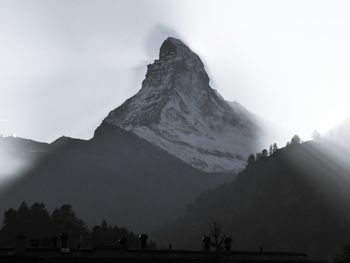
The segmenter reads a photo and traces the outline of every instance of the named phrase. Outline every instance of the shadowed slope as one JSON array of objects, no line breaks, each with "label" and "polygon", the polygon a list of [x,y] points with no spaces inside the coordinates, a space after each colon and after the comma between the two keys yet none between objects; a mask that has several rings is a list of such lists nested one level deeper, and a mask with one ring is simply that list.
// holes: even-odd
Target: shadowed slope
[{"label": "shadowed slope", "polygon": [[222,225],[224,232],[234,238],[236,249],[255,249],[261,246],[269,250],[280,250],[303,251],[311,255],[325,258],[336,255],[344,244],[348,243],[350,239],[350,174],[346,167],[342,167],[329,156],[325,148],[313,142],[308,142],[301,145],[293,145],[279,150],[271,156],[256,162],[240,173],[235,181],[221,186],[198,197],[188,208],[185,216],[181,218],[175,223],[162,229],[156,234],[158,241],[166,243],[173,242],[175,247],[189,248],[200,247],[200,237],[209,230],[209,223],[217,222]]},{"label": "shadowed slope", "polygon": [[230,180],[231,175],[207,174],[195,169],[129,132],[108,126],[97,130],[93,139],[86,141],[63,137],[55,141],[51,146],[51,151],[28,173],[1,195],[1,211],[9,207],[17,207],[20,202],[24,200],[30,202],[38,201],[46,203],[50,209],[64,203],[70,203],[75,207],[79,216],[85,218],[89,224],[98,224],[102,217],[114,224],[126,226],[135,231],[148,231],[173,220],[184,211],[184,207],[197,195],[202,191],[208,188],[214,187],[223,181]]}]

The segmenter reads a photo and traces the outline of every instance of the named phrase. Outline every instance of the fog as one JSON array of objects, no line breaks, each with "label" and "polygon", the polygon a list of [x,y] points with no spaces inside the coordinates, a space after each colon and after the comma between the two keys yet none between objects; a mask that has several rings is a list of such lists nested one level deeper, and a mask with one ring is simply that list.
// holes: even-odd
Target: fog
[{"label": "fog", "polygon": [[108,113],[139,90],[146,70],[146,65],[157,57],[160,44],[169,35],[179,37],[202,57],[211,78],[211,85],[228,100],[237,101],[253,112],[308,139],[314,129],[325,132],[349,116],[350,52],[350,37],[347,33],[350,23],[348,15],[349,5],[347,1],[206,1],[167,0],[131,1],[14,1],[0,2],[0,54],[1,58],[0,65],[0,134],[10,134],[42,141],[51,141],[62,135],[84,138],[90,138],[95,128]]}]

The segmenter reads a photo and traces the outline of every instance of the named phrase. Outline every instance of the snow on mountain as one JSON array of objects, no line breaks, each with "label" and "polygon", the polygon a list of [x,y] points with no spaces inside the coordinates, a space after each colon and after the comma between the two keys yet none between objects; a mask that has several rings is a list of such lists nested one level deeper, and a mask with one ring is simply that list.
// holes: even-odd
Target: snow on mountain
[{"label": "snow on mountain", "polygon": [[259,150],[264,146],[262,142],[262,128],[253,115],[238,103],[228,104],[209,84],[209,77],[200,58],[181,41],[174,38],[168,38],[163,43],[160,49],[159,59],[148,65],[148,69],[140,91],[117,108],[109,113],[103,123],[125,129],[154,144],[195,167],[208,172],[218,172],[237,171],[243,168],[248,155]]}]

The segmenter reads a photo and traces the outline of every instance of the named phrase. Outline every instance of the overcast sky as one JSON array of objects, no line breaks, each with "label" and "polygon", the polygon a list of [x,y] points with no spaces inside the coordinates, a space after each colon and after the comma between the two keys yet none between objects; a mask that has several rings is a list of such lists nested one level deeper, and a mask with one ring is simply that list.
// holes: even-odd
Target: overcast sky
[{"label": "overcast sky", "polygon": [[350,8],[349,1],[248,1],[160,0],[70,1],[1,0],[0,5],[0,134],[13,134],[42,141],[51,141],[62,135],[84,138],[91,138],[94,130],[108,113],[140,89],[147,65],[157,57],[160,44],[168,36],[179,37],[201,56],[211,77],[212,87],[216,89],[228,100],[235,100],[254,112],[306,138],[316,129],[323,133],[350,115]]}]

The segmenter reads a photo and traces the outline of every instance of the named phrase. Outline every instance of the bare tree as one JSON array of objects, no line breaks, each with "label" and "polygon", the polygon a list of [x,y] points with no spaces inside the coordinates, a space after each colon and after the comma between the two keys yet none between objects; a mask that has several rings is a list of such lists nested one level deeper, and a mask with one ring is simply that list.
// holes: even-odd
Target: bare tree
[{"label": "bare tree", "polygon": [[223,235],[221,227],[220,227],[215,221],[213,225],[210,225],[210,234],[213,240],[211,243],[211,244],[216,250],[216,252],[219,252],[221,249],[221,247],[225,239],[225,236]]}]

